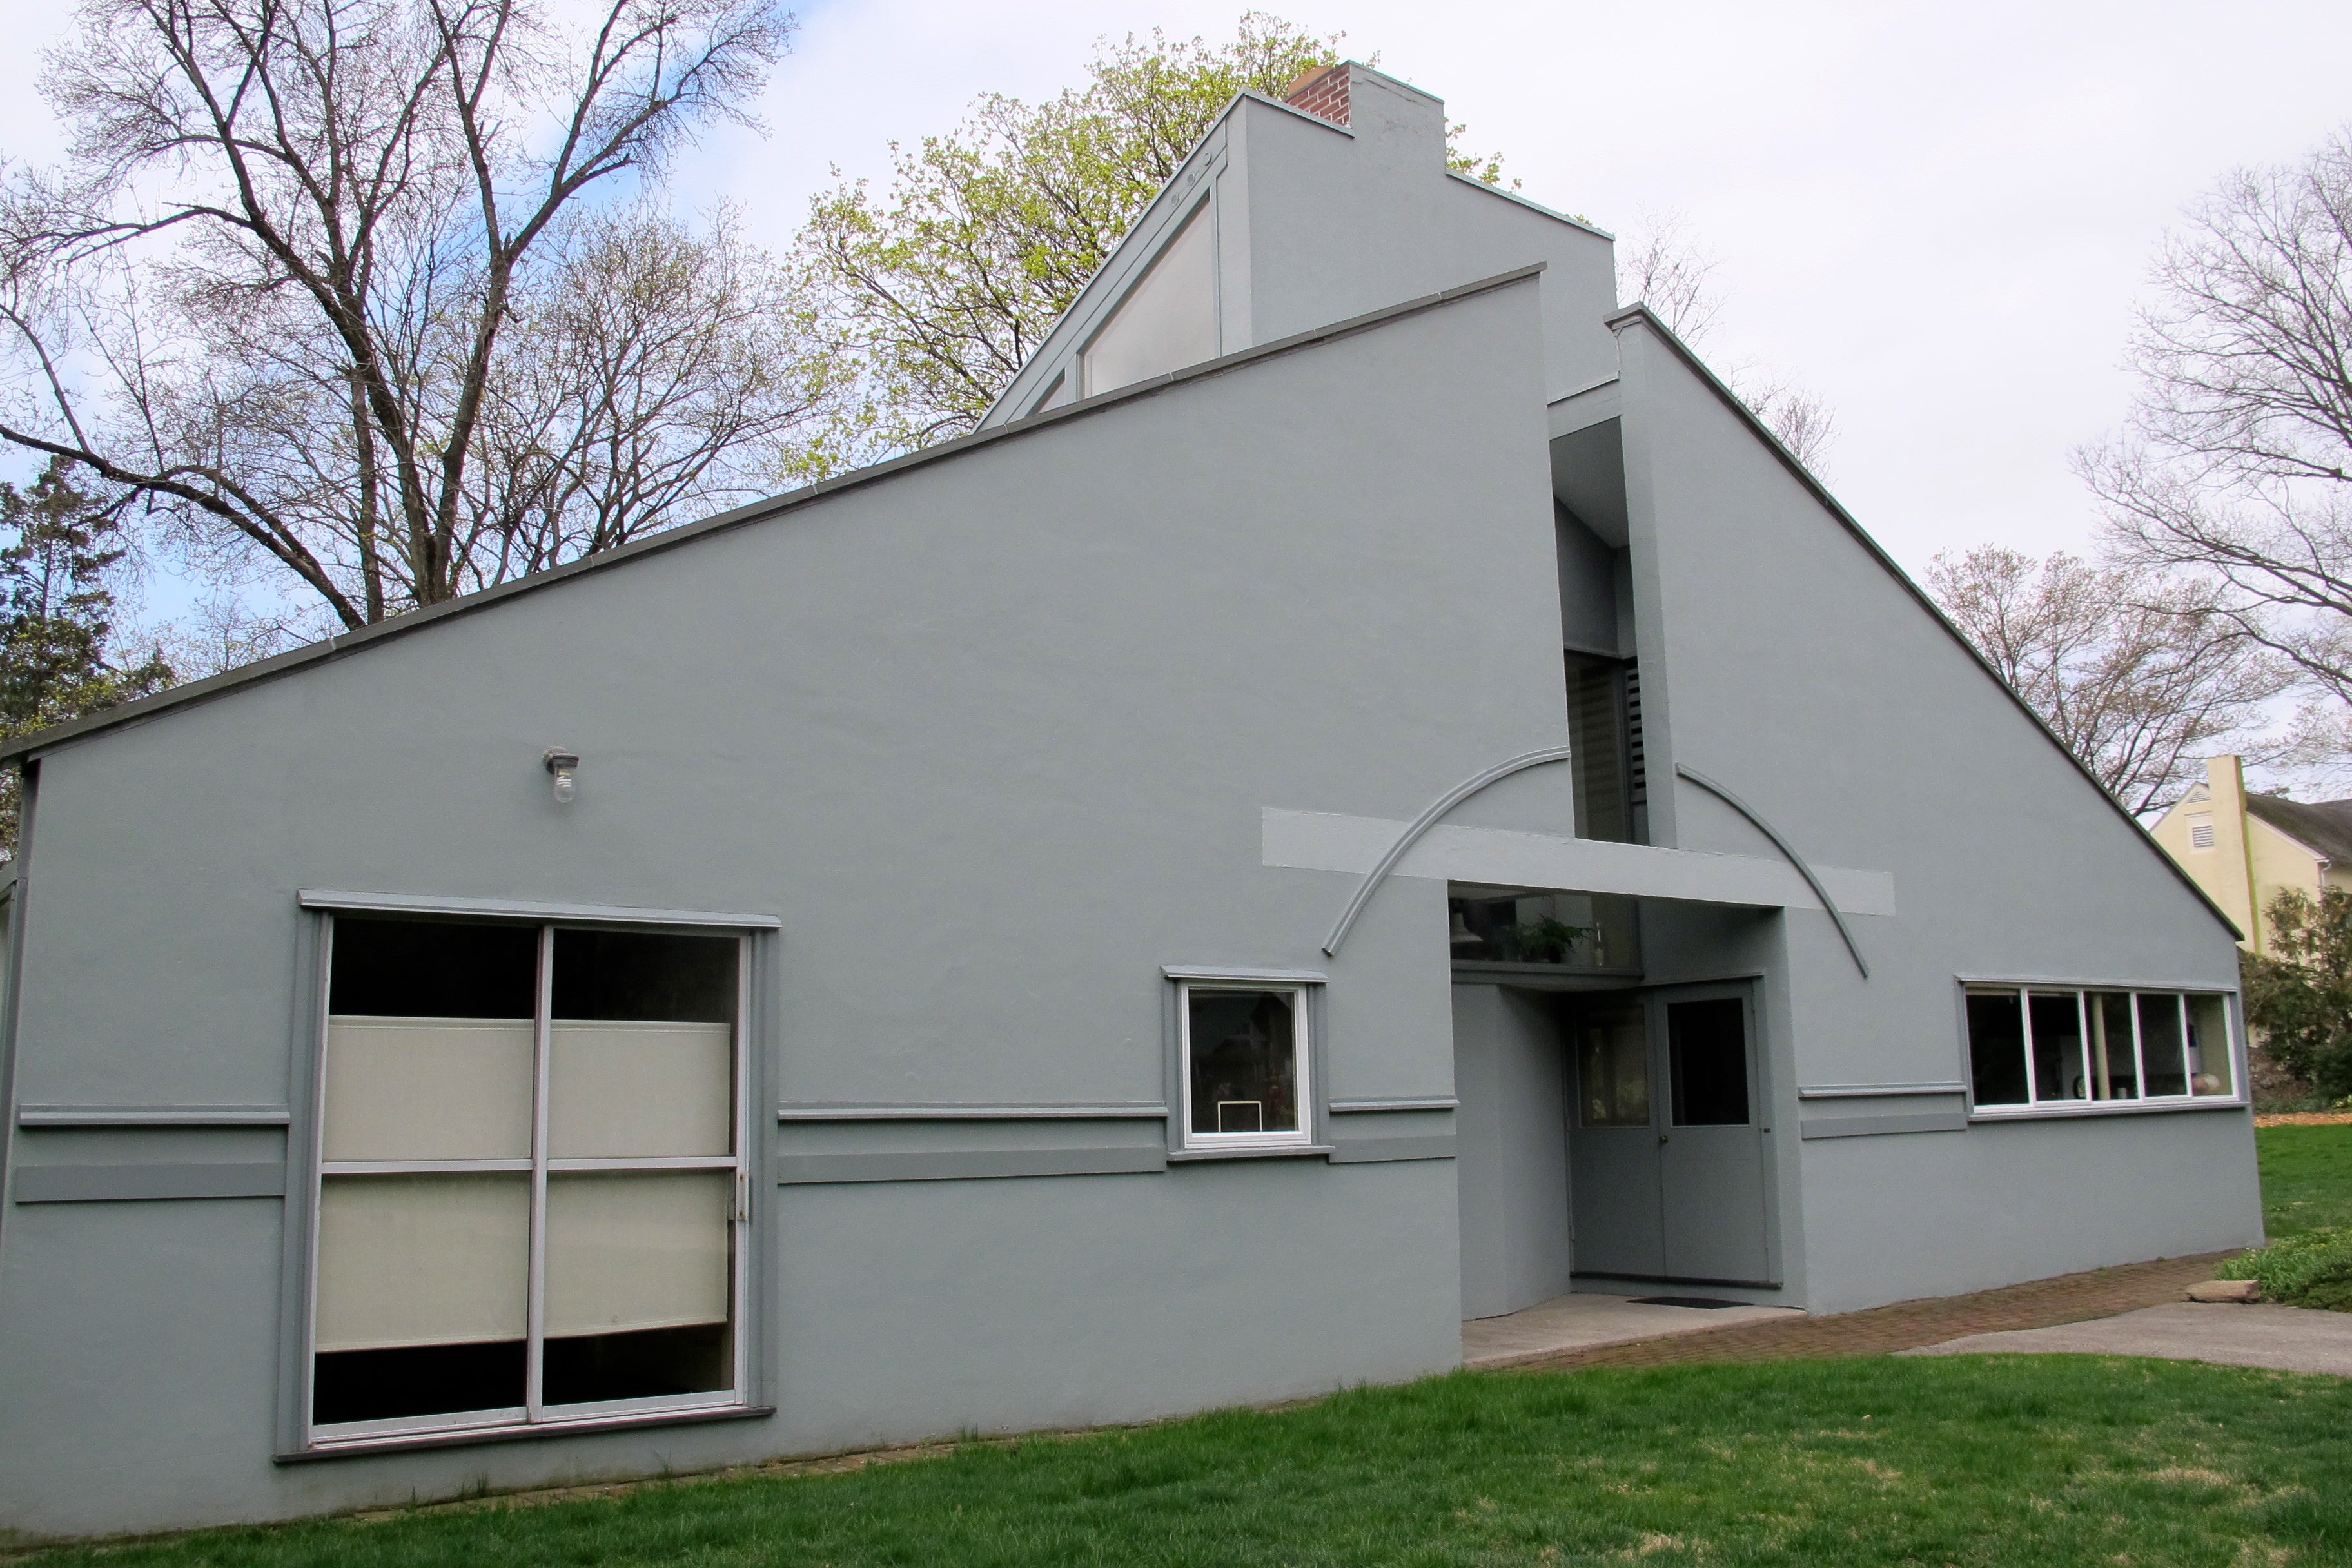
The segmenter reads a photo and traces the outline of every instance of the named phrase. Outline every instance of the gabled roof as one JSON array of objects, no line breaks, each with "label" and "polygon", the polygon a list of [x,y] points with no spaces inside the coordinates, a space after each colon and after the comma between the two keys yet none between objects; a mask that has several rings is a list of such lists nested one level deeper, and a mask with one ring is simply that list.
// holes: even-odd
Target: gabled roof
[{"label": "gabled roof", "polygon": [[2185,888],[2189,889],[2237,942],[2246,936],[2208,892],[2154,838],[2132,813],[2125,807],[1955,625],[1932,597],[1898,564],[1778,436],[1646,303],[1636,302],[1607,319],[1605,324],[1619,333],[1636,324],[1645,326],[1748,429],[1867,553],[1917,604],[2115,812]]},{"label": "gabled roof", "polygon": [[2247,812],[2294,839],[2333,864],[2352,867],[2352,800],[2324,802],[2297,802],[2283,796],[2248,792],[2244,798]]}]

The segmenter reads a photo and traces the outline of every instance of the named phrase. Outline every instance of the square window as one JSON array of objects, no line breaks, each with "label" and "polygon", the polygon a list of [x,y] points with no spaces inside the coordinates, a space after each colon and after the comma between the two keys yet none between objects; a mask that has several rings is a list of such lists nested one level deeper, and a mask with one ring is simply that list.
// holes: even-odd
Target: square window
[{"label": "square window", "polygon": [[1202,1149],[1307,1143],[1311,1142],[1305,994],[1299,988],[1190,984],[1181,985],[1180,1002],[1185,1144]]},{"label": "square window", "polygon": [[744,1226],[738,1030],[740,937],[448,921],[350,918],[331,926],[311,1319],[311,1432],[324,1444],[396,1432],[536,1424],[620,1411],[727,1405],[741,1397],[736,1314]]}]

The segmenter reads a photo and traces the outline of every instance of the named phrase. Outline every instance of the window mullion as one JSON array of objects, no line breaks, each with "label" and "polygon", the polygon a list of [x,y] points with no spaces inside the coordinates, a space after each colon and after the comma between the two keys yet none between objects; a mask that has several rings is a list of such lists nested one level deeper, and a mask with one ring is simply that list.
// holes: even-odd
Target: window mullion
[{"label": "window mullion", "polygon": [[2021,987],[2019,992],[2021,1009],[2020,1015],[2021,1033],[2028,1105],[2035,1105],[2040,1102],[2036,1073],[2032,1013],[2032,989]]},{"label": "window mullion", "polygon": [[2136,1098],[2144,1102],[2150,1097],[2144,1058],[2139,994],[2136,992],[2126,993],[2131,1023]]},{"label": "window mullion", "polygon": [[549,1092],[551,1033],[551,997],[554,927],[545,925],[540,929],[534,1023],[534,1070],[530,1211],[528,1274],[526,1394],[527,1419],[535,1422],[543,1418],[544,1389],[545,1267],[549,1148]]}]

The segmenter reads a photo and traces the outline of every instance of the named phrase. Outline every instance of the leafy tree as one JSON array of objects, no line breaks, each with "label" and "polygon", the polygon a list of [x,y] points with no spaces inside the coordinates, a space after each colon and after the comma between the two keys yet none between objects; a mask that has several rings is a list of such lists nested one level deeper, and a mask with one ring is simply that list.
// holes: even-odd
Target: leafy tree
[{"label": "leafy tree", "polygon": [[2142,568],[2095,566],[2060,552],[2041,562],[2008,549],[1981,545],[1960,555],[1938,554],[1926,575],[1927,587],[1960,631],[2111,794],[2137,815],[2168,805],[2210,752],[2232,749],[2260,752],[2252,737],[2268,723],[2263,705],[2290,687],[2294,674],[2282,660],[2246,640],[2196,581],[2164,579]]},{"label": "leafy tree", "polygon": [[616,192],[656,188],[666,164],[703,124],[743,117],[792,26],[775,0],[602,0],[554,8],[512,0],[86,0],[78,38],[53,57],[42,87],[71,137],[59,170],[16,173],[0,192],[0,440],[70,461],[139,503],[205,571],[225,580],[262,563],[333,624],[354,628],[651,529],[684,508],[702,510],[765,490],[781,467],[765,450],[788,437],[824,383],[773,265],[719,224],[696,233],[648,208],[613,210]]},{"label": "leafy tree", "polygon": [[2315,899],[2298,889],[2284,889],[2269,905],[2273,932],[2270,957],[2242,953],[2243,993],[2249,1024],[2275,1061],[2333,1100],[2352,1094],[2352,889],[2329,885]]},{"label": "leafy tree", "polygon": [[[0,738],[11,738],[149,694],[173,683],[175,674],[158,650],[130,665],[110,661],[115,604],[106,578],[126,552],[110,517],[95,499],[68,483],[58,464],[51,463],[28,491],[0,482],[0,528],[11,541],[0,552]],[[17,829],[17,779],[13,770],[0,779],[0,850],[13,856]]]},{"label": "leafy tree", "polygon": [[[816,198],[803,239],[803,259],[868,383],[846,445],[863,458],[921,447],[971,429],[1237,91],[1252,89],[1280,98],[1304,74],[1336,63],[1341,33],[1320,37],[1260,11],[1244,14],[1230,42],[1171,41],[1162,31],[1098,46],[1085,84],[1035,106],[998,93],[978,99],[961,128],[896,153],[896,175],[886,196],[864,183],[845,184]],[[1501,179],[1500,159],[1449,152],[1453,168],[1492,184]]]}]

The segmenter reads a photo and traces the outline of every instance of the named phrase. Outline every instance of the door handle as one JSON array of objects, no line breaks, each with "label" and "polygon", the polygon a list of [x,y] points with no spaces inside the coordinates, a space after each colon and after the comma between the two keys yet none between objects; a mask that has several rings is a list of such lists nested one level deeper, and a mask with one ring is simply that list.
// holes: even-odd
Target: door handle
[{"label": "door handle", "polygon": [[1668,1135],[1664,1133],[1660,1133],[1658,1137],[1658,1143],[1664,1144],[1670,1141]]}]

